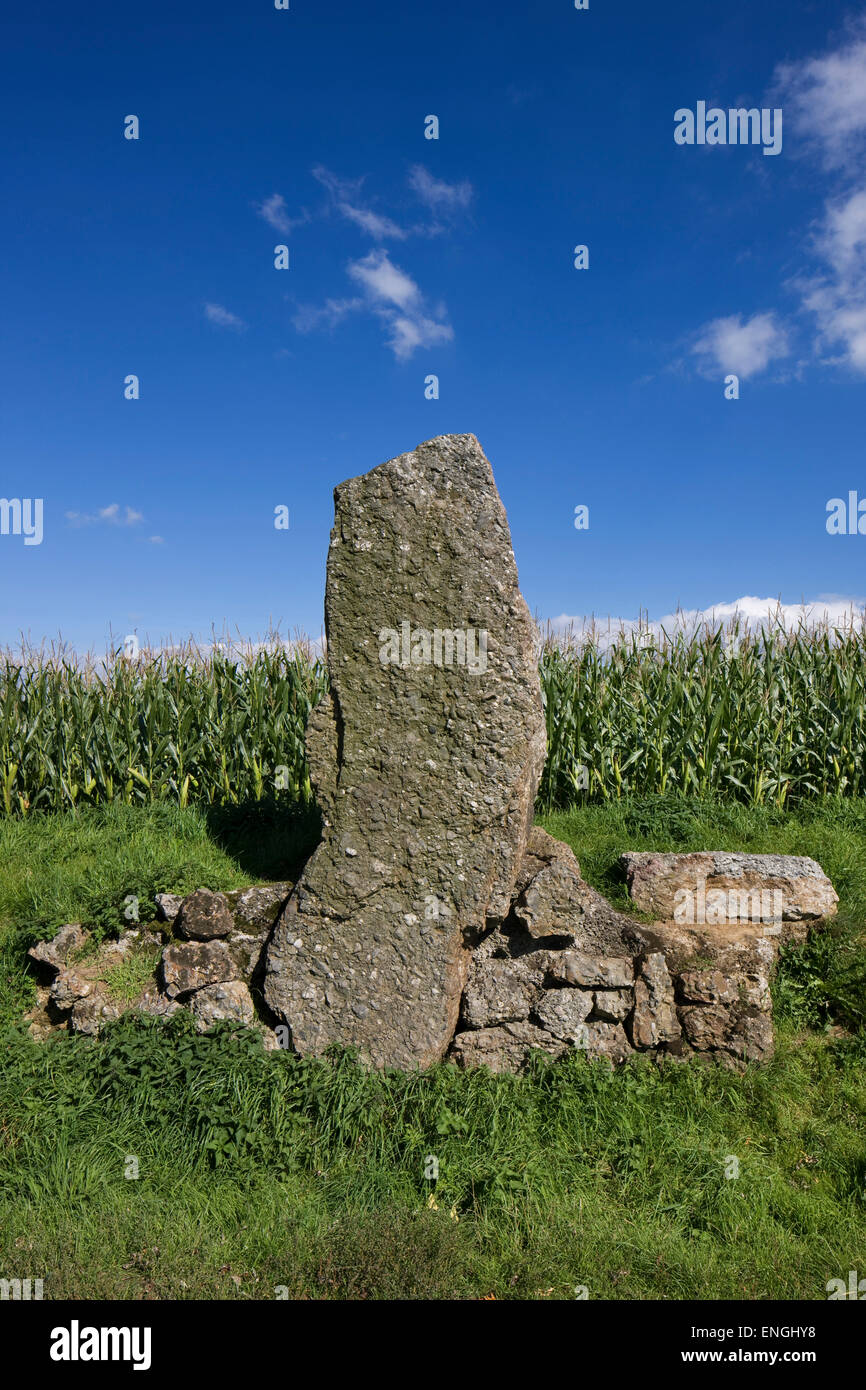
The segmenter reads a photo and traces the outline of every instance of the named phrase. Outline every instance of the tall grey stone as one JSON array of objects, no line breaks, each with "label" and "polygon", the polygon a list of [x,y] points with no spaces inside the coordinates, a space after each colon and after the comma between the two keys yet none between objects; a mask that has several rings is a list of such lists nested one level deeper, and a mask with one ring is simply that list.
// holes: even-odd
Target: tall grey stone
[{"label": "tall grey stone", "polygon": [[325,613],[330,692],[309,721],[307,745],[311,776],[324,819],[324,836],[277,921],[266,953],[264,991],[268,1005],[290,1029],[292,1045],[301,1055],[318,1054],[334,1043],[353,1045],[374,1065],[422,1066],[441,1058],[454,1034],[472,946],[486,926],[505,917],[526,843],[545,754],[545,731],[531,619],[519,588],[507,519],[487,460],[474,435],[447,435],[435,439],[337,487],[328,563]]}]

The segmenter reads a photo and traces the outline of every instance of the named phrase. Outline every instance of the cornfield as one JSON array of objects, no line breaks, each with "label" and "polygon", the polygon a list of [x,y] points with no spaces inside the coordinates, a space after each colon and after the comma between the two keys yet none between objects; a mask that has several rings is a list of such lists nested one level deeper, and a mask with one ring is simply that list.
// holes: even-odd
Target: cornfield
[{"label": "cornfield", "polygon": [[[641,630],[602,640],[596,633],[574,640],[539,639],[539,664],[548,738],[548,756],[538,800],[544,809],[647,793],[719,796],[779,806],[815,797],[866,795],[866,632],[853,625],[842,630],[818,629],[739,631],[735,626],[664,636]],[[309,643],[271,641],[261,646],[170,649],[82,662],[62,649],[0,654],[0,779],[3,816],[16,816],[113,801],[227,804],[276,796],[305,801],[311,796],[303,742],[308,715],[327,687],[327,670]]]},{"label": "cornfield", "polygon": [[307,643],[234,649],[225,644],[202,650],[191,644],[179,649],[140,654],[132,660],[119,652],[106,662],[78,661],[64,652],[28,652],[18,659],[8,654],[0,658],[0,770],[3,814],[9,816],[110,802],[238,803],[283,793],[291,800],[307,800],[311,794],[304,749],[306,719],[328,684],[326,670]]},{"label": "cornfield", "polygon": [[828,625],[743,629],[736,623],[659,635],[648,629],[621,633],[605,644],[596,633],[579,641],[544,641],[540,667],[548,740],[548,756],[539,799],[546,809],[585,799],[599,801],[631,794],[673,794],[730,798],[780,807],[805,799],[866,794],[866,629],[861,621],[833,629]]}]

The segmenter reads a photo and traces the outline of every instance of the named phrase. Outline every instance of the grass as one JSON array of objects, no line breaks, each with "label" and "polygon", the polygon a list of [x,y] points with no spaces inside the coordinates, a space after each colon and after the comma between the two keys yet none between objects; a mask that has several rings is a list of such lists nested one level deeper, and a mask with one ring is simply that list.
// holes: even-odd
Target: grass
[{"label": "grass", "polygon": [[35,986],[25,967],[26,948],[72,921],[91,927],[96,939],[119,932],[128,922],[129,898],[136,900],[139,921],[147,922],[155,916],[155,892],[187,893],[201,886],[228,891],[257,881],[293,878],[318,837],[319,821],[315,808],[303,805],[293,807],[271,800],[238,807],[180,808],[169,803],[133,807],[119,803],[56,814],[0,821],[0,1020],[17,1018],[33,1001]]},{"label": "grass", "polygon": [[[776,1060],[741,1077],[713,1067],[672,1066],[661,1072],[643,1058],[616,1074],[579,1056],[515,1079],[439,1066],[419,1075],[369,1074],[346,1057],[303,1063],[282,1054],[265,1055],[230,1031],[202,1040],[169,1025],[120,1024],[96,1045],[63,1038],[45,1047],[11,1036],[0,1084],[0,1259],[3,1269],[45,1278],[49,1297],[272,1298],[280,1285],[293,1297],[571,1297],[584,1284],[592,1298],[822,1298],[827,1280],[860,1265],[866,1248],[863,1052],[812,1037],[795,1043],[784,1031]],[[436,1184],[423,1177],[431,1154],[440,1162]],[[739,1178],[725,1178],[732,1156],[739,1160]]]},{"label": "grass", "polygon": [[[225,810],[117,805],[0,824],[0,946],[13,977],[5,987],[0,1082],[0,1269],[5,1277],[44,1277],[46,1297],[135,1298],[314,1298],[571,1298],[584,1285],[593,1299],[825,1298],[826,1281],[866,1265],[866,1058],[863,924],[866,920],[866,804],[856,799],[803,806],[796,812],[666,796],[590,805],[544,818],[548,829],[574,845],[586,877],[622,907],[625,899],[615,862],[623,848],[721,848],[813,854],[831,875],[841,896],[840,924],[785,961],[775,987],[778,1045],[774,1061],[738,1076],[710,1064],[656,1066],[640,1057],[615,1073],[580,1056],[514,1078],[439,1066],[416,1075],[367,1073],[345,1053],[318,1062],[265,1053],[252,1035],[229,1028],[200,1038],[188,1020],[121,1020],[97,1040],[59,1035],[44,1045],[32,1042],[15,1022],[30,996],[22,946],[71,919],[117,930],[128,893],[139,897],[144,920],[152,891],[234,887],[266,877],[292,877],[318,830],[308,809],[288,818],[268,801]],[[425,1179],[431,1155],[439,1159],[439,1180]],[[734,1156],[741,1176],[727,1179]]]},{"label": "grass", "polygon": [[137,998],[152,980],[162,953],[162,946],[144,948],[131,954],[115,965],[108,966],[101,978],[108,997],[120,1005],[128,1006]]}]

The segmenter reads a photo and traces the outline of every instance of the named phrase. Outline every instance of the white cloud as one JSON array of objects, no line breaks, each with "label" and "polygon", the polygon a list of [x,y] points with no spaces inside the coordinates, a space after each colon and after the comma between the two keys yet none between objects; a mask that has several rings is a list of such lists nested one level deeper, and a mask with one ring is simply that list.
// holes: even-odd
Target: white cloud
[{"label": "white cloud", "polygon": [[692,352],[698,358],[700,370],[708,375],[732,373],[744,378],[763,372],[771,362],[788,355],[789,350],[787,334],[772,312],[757,314],[744,321],[739,314],[716,319],[704,325],[692,346]]},{"label": "white cloud", "polygon": [[436,213],[452,212],[467,208],[473,197],[472,185],[467,181],[451,184],[435,178],[424,166],[414,165],[410,170],[408,183],[420,200]]},{"label": "white cloud", "polygon": [[809,629],[824,627],[845,629],[853,623],[861,624],[866,616],[866,599],[829,595],[808,603],[784,604],[776,599],[747,596],[731,601],[724,601],[704,609],[680,609],[653,621],[611,617],[600,619],[594,616],[561,614],[546,625],[554,635],[579,642],[593,635],[602,647],[607,647],[621,634],[635,633],[651,639],[680,632],[687,635],[708,628],[729,627],[739,622],[740,632],[781,626],[790,632],[802,627]]},{"label": "white cloud", "polygon": [[348,274],[364,288],[369,306],[386,325],[388,332],[386,340],[398,360],[407,360],[417,348],[433,346],[453,339],[453,332],[443,308],[437,313],[431,313],[418,286],[408,274],[392,263],[386,251],[377,249],[348,267]]},{"label": "white cloud", "polygon": [[376,240],[393,239],[402,240],[410,234],[391,219],[376,212],[372,208],[360,205],[359,198],[364,179],[346,180],[334,174],[323,166],[316,166],[313,170],[313,175],[329,192],[332,206],[339,214],[359,227]]},{"label": "white cloud", "polygon": [[204,305],[205,316],[211,322],[219,326],[241,330],[247,327],[243,321],[224,307],[218,304],[209,302]]},{"label": "white cloud", "polygon": [[279,194],[275,193],[256,207],[259,215],[275,230],[284,235],[288,235],[297,227],[303,225],[310,220],[310,215],[304,210],[300,217],[292,219],[288,214],[284,197]]},{"label": "white cloud", "polygon": [[391,263],[386,250],[370,252],[365,258],[351,264],[348,269],[350,276],[360,282],[374,300],[385,301],[404,310],[420,300],[420,291],[410,276]]},{"label": "white cloud", "polygon": [[[813,355],[825,364],[840,365],[866,375],[866,81],[866,17],[849,23],[841,38],[822,53],[777,66],[767,102],[783,107],[786,125],[832,177],[811,244],[812,266],[785,285],[799,296],[800,307],[814,321]],[[700,370],[708,374],[730,371],[744,377],[764,371],[773,361],[788,356],[791,331],[771,313],[760,313],[744,321],[740,315],[721,318],[704,325],[691,346]]]},{"label": "white cloud", "polygon": [[424,348],[451,341],[454,335],[452,327],[446,322],[434,319],[422,314],[412,317],[400,314],[393,317],[385,316],[390,330],[387,341],[398,360],[407,360],[417,348]]},{"label": "white cloud", "polygon": [[866,150],[866,18],[850,23],[842,40],[825,53],[777,68],[774,89],[794,130],[835,176],[836,187],[824,203],[823,215],[811,246],[819,262],[816,270],[794,279],[790,286],[800,294],[803,309],[813,317],[817,331],[816,352],[824,360],[866,375],[866,190],[863,179]]},{"label": "white cloud", "polygon": [[389,218],[380,215],[369,209],[355,207],[344,203],[338,205],[340,213],[378,241],[388,238],[401,240],[406,238],[408,233]]},{"label": "white cloud", "polygon": [[[293,318],[295,328],[302,333],[335,326],[350,314],[363,310],[374,315],[386,326],[386,342],[398,360],[408,360],[416,350],[451,341],[454,335],[443,305],[429,305],[413,277],[394,263],[383,246],[346,265],[348,275],[363,294],[345,298],[328,297],[322,306],[301,305]],[[313,169],[313,175],[328,193],[328,209],[353,224],[375,240],[405,240],[412,234],[435,235],[444,229],[438,224],[405,228],[369,206],[362,196],[364,178],[344,179],[320,164]],[[426,205],[435,211],[453,211],[467,205],[473,193],[468,183],[450,185],[434,178],[420,165],[410,170],[410,184]],[[273,212],[274,199],[268,200]]]},{"label": "white cloud", "polygon": [[348,275],[363,290],[363,296],[344,299],[328,299],[323,306],[301,306],[293,321],[297,331],[304,333],[320,328],[332,328],[351,313],[361,311],[374,314],[386,327],[386,342],[398,360],[407,360],[417,349],[451,341],[454,335],[443,306],[433,310],[429,307],[419,287],[409,274],[393,263],[384,249],[375,249],[359,260],[348,263]]},{"label": "white cloud", "polygon": [[861,19],[850,25],[842,43],[833,50],[798,62],[781,64],[774,75],[773,99],[783,102],[786,121],[807,146],[817,149],[827,167],[833,169],[850,167],[862,154],[866,145],[866,21]]},{"label": "white cloud", "polygon": [[800,291],[804,308],[815,317],[819,336],[818,349],[838,350],[836,360],[861,373],[866,373],[866,191],[858,191],[827,202],[822,225],[814,240],[814,247],[826,268],[814,275],[800,277],[793,286]]},{"label": "white cloud", "polygon": [[122,509],[119,504],[113,503],[99,509],[94,513],[84,513],[73,511],[67,511],[65,515],[70,524],[74,526],[82,526],[98,524],[104,524],[120,526],[134,526],[143,520],[143,514],[128,505]]}]

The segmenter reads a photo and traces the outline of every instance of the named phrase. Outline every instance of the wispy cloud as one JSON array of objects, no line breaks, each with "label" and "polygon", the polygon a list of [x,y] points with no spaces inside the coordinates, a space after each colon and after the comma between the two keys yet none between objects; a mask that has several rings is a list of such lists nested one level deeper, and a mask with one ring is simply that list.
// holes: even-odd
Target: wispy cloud
[{"label": "wispy cloud", "polygon": [[467,208],[473,199],[473,186],[467,181],[450,184],[445,181],[437,179],[422,165],[413,165],[409,173],[409,184],[419,199],[436,214],[451,213]]},{"label": "wispy cloud", "polygon": [[417,348],[433,346],[453,339],[453,331],[442,308],[436,313],[429,310],[418,286],[409,275],[391,262],[385,250],[371,251],[368,256],[349,265],[348,274],[364,288],[369,305],[386,326],[388,343],[398,360],[408,359]]},{"label": "wispy cloud", "polygon": [[341,178],[323,166],[317,166],[312,170],[313,175],[328,191],[332,208],[340,215],[377,240],[393,239],[405,240],[410,233],[390,218],[377,212],[368,205],[363,204],[360,197],[364,179],[349,180]]},{"label": "wispy cloud", "polygon": [[223,306],[216,303],[209,302],[204,305],[205,318],[216,325],[240,331],[246,328],[245,322],[232,313]]},{"label": "wispy cloud", "polygon": [[[806,358],[866,374],[866,17],[849,22],[843,33],[822,53],[777,66],[766,101],[784,109],[787,130],[796,138],[790,147],[811,158],[824,182],[824,202],[811,234],[804,230],[803,241],[810,258],[801,273],[786,282],[784,288],[795,295],[811,337],[810,351],[799,354],[798,375]],[[690,345],[702,373],[732,371],[743,377],[759,374],[779,359],[790,356],[792,343],[801,332],[793,320],[785,324],[775,313],[757,313],[749,318],[738,314],[716,319],[702,326]]]},{"label": "wispy cloud", "polygon": [[762,372],[775,360],[786,357],[789,353],[788,335],[772,312],[755,314],[751,319],[744,320],[739,314],[712,320],[703,326],[692,345],[692,351],[698,360],[699,370],[706,375],[733,373],[744,379]]},{"label": "wispy cloud", "polygon": [[[387,343],[398,360],[408,360],[416,350],[451,341],[455,336],[444,305],[431,305],[410,273],[396,264],[382,244],[363,257],[349,262],[345,269],[358,292],[351,296],[330,296],[320,305],[300,305],[292,318],[296,330],[304,334],[319,329],[332,329],[350,315],[365,312],[373,315],[384,325]],[[405,225],[372,205],[364,193],[365,177],[346,178],[319,164],[312,169],[313,178],[326,190],[327,200],[322,214],[340,217],[377,242],[404,241],[415,235],[433,236],[446,231],[457,213],[467,208],[473,197],[472,186],[466,181],[451,184],[434,177],[421,165],[413,165],[408,174],[409,188],[432,216],[422,222]],[[274,194],[258,210],[274,226],[288,229],[291,224],[281,195]]]},{"label": "wispy cloud", "polygon": [[300,216],[293,218],[289,216],[284,196],[275,192],[256,207],[258,213],[273,229],[284,235],[289,235],[295,228],[303,225],[312,219],[306,208],[302,210]]},{"label": "wispy cloud", "polygon": [[866,374],[866,18],[850,22],[842,39],[823,54],[778,67],[773,86],[779,100],[784,101],[790,126],[831,177],[832,186],[811,243],[817,266],[794,279],[789,286],[799,293],[803,309],[812,316],[817,330],[816,357]]},{"label": "wispy cloud", "polygon": [[362,295],[344,299],[328,299],[322,307],[303,306],[293,318],[297,331],[305,332],[324,327],[332,328],[349,314],[359,311],[372,313],[385,326],[387,343],[398,360],[407,360],[419,348],[434,346],[452,340],[454,335],[443,305],[432,309],[414,279],[404,270],[392,262],[386,250],[377,247],[364,257],[348,264],[347,273],[362,291]]},{"label": "wispy cloud", "polygon": [[339,300],[329,299],[321,306],[301,306],[293,318],[294,327],[300,332],[306,333],[319,328],[333,328],[351,313],[365,307],[365,300],[361,298]]},{"label": "wispy cloud", "polygon": [[86,513],[74,511],[67,511],[65,515],[69,524],[75,527],[99,524],[105,524],[115,526],[133,526],[141,522],[144,518],[142,513],[129,506],[123,508],[117,503],[113,503],[92,513]]},{"label": "wispy cloud", "polygon": [[835,354],[829,360],[845,365],[858,373],[866,373],[866,188],[827,202],[822,223],[814,241],[814,249],[822,263],[815,273],[798,277],[792,284],[801,293],[803,308],[814,316],[818,332],[817,351]]}]

